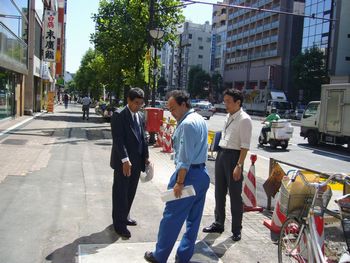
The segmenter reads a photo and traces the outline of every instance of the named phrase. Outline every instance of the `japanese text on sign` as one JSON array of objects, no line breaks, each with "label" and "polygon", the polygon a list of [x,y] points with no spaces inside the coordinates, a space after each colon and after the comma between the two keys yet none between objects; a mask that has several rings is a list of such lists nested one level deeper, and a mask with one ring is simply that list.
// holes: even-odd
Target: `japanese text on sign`
[{"label": "japanese text on sign", "polygon": [[44,61],[49,61],[54,62],[55,60],[56,51],[57,43],[57,14],[55,11],[45,10],[44,24],[43,45],[44,50],[43,51]]}]

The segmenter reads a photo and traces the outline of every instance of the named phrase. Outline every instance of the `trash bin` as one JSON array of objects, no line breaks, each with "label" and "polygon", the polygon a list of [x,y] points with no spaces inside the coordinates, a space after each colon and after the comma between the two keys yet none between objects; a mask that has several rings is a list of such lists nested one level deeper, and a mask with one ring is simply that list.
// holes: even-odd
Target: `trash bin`
[{"label": "trash bin", "polygon": [[151,132],[159,132],[163,119],[163,113],[164,113],[163,109],[157,108],[147,107],[149,108],[145,108],[146,129],[146,131]]}]

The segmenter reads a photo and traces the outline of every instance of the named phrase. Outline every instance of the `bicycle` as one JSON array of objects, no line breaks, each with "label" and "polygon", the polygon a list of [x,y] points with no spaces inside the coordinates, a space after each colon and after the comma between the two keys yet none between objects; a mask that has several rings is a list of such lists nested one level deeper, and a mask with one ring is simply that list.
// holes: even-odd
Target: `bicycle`
[{"label": "bicycle", "polygon": [[331,196],[331,190],[328,185],[331,180],[336,178],[350,183],[350,177],[343,174],[331,174],[325,182],[308,182],[304,175],[299,171],[294,171],[289,182],[294,183],[298,175],[305,185],[311,189],[313,193],[300,196],[304,199],[303,206],[292,210],[290,206],[290,202],[294,196],[288,196],[288,202],[286,211],[287,219],[282,226],[278,243],[278,263],[287,262],[320,262],[324,263],[328,261],[324,255],[322,246],[323,242],[317,232],[317,225],[315,221],[315,216],[323,216],[324,211],[328,212],[342,221],[343,232],[347,243],[347,251],[344,252],[339,262],[350,262],[350,256],[349,252],[350,242],[350,194],[342,196],[335,200],[340,209],[339,215],[326,209]]}]

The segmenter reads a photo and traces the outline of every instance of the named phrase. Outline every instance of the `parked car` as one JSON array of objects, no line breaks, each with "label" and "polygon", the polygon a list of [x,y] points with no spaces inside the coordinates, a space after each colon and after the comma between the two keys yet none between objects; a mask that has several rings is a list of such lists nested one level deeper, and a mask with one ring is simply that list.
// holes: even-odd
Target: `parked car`
[{"label": "parked car", "polygon": [[214,114],[215,112],[215,107],[209,102],[199,102],[195,103],[192,103],[192,106],[196,112],[205,118],[209,120]]}]

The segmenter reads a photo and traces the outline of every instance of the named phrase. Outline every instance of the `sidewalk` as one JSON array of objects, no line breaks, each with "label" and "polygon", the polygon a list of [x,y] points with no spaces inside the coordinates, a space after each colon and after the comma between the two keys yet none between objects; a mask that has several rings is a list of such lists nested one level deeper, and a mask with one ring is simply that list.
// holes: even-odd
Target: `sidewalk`
[{"label": "sidewalk", "polygon": [[[28,121],[29,125],[15,134],[11,134],[0,137],[1,150],[0,155],[3,164],[0,168],[0,184],[7,175],[26,175],[31,172],[40,171],[44,174],[43,168],[53,162],[53,154],[60,153],[60,149],[64,149],[65,142],[72,142],[71,147],[81,147],[82,157],[81,165],[84,171],[85,186],[84,187],[88,219],[79,223],[78,236],[68,228],[62,231],[62,236],[56,237],[52,235],[52,239],[62,238],[62,247],[48,244],[48,250],[56,260],[51,262],[62,262],[63,255],[68,253],[73,247],[77,263],[118,262],[136,263],[145,262],[143,255],[146,250],[153,250],[157,239],[158,229],[165,204],[160,199],[160,193],[166,190],[168,180],[174,169],[174,165],[170,158],[170,154],[162,153],[160,148],[150,147],[150,159],[155,165],[155,174],[152,181],[145,183],[140,182],[132,208],[131,216],[137,220],[138,225],[130,228],[132,236],[129,240],[121,240],[108,226],[111,222],[110,214],[111,196],[110,191],[102,191],[96,187],[97,182],[103,185],[104,189],[110,189],[112,171],[108,165],[110,153],[111,138],[108,124],[89,122],[78,122],[70,123],[68,127],[65,121],[47,121],[45,117],[49,114],[43,114],[39,119],[27,116],[0,123],[0,132],[20,124],[24,121]],[[230,203],[227,199],[225,231],[221,234],[206,234],[200,231],[205,226],[209,225],[213,222],[215,202],[214,193],[214,187],[212,183],[207,193],[206,202],[195,252],[191,262],[222,262],[226,263],[237,262],[277,262],[277,247],[271,240],[270,230],[263,226],[263,220],[267,218],[263,213],[253,212],[245,213],[243,219],[242,240],[234,243],[231,239],[230,227],[231,223],[230,212]],[[77,119],[81,119],[81,107],[75,109],[71,108],[65,114],[63,110],[50,116],[59,116],[64,120],[63,114],[77,115]],[[103,133],[103,140],[94,141],[84,140],[85,136],[96,136]],[[169,258],[169,263],[174,262],[175,245],[173,253]],[[86,127],[91,128],[90,132],[82,132]],[[51,135],[63,134],[59,139]],[[183,227],[178,240],[180,240],[184,231]],[[52,253],[51,246],[57,247]],[[83,150],[90,146],[90,151]],[[56,144],[58,139],[62,144]],[[109,236],[110,240],[102,237]],[[100,157],[94,159],[92,155]],[[92,159],[96,164],[91,164]],[[248,164],[245,168],[250,169]],[[76,225],[71,222],[72,227]],[[11,157],[16,156],[15,160]],[[65,134],[70,132],[69,136]]]}]

